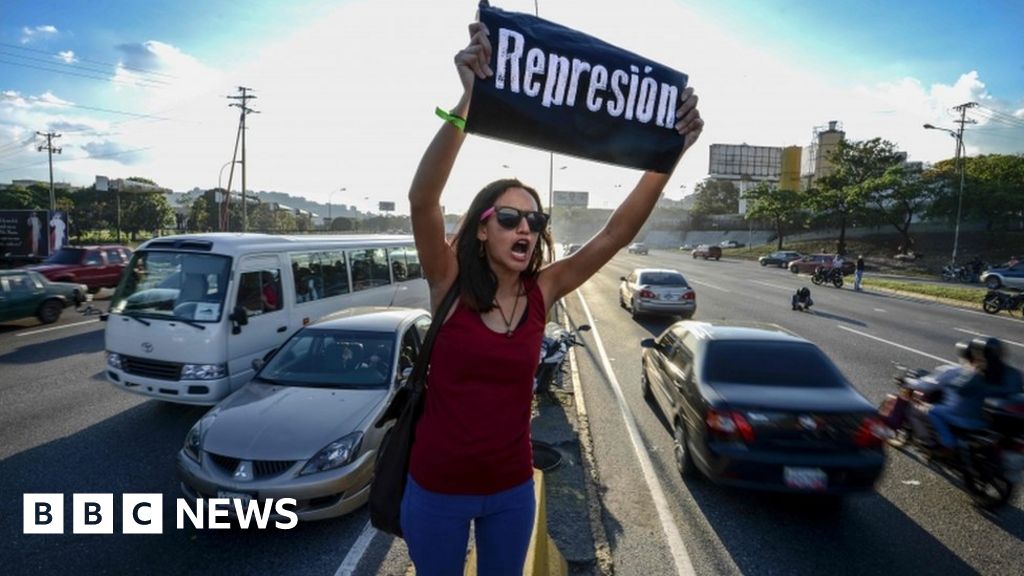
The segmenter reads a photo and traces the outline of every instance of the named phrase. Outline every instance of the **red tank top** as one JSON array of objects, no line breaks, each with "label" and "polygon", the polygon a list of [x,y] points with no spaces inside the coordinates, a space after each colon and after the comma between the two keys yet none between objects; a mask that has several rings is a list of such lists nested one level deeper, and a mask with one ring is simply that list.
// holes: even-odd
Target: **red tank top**
[{"label": "red tank top", "polygon": [[454,313],[442,326],[435,340],[426,389],[424,410],[417,425],[409,471],[418,484],[430,491],[449,494],[475,495],[492,494],[521,484],[532,478],[532,454],[530,431],[533,378],[537,367],[546,314],[542,293],[534,279],[524,279],[527,305],[526,313],[511,337],[487,328],[479,314],[458,303]]}]

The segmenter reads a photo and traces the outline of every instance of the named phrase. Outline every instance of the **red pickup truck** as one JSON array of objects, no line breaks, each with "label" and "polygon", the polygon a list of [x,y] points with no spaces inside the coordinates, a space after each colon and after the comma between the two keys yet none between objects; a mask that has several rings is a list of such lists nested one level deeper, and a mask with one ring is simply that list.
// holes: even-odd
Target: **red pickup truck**
[{"label": "red pickup truck", "polygon": [[116,287],[131,256],[131,249],[118,245],[103,245],[101,246],[82,246],[78,247],[68,246],[61,248],[42,263],[27,267],[44,275],[47,279],[57,282],[72,282],[86,285],[90,292],[95,292],[102,288]]}]

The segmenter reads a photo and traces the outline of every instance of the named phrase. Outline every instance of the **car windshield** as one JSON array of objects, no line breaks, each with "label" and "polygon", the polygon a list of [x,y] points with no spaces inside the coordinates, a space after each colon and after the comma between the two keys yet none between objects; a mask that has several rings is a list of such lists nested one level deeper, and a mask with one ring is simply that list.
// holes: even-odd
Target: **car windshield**
[{"label": "car windshield", "polygon": [[80,248],[70,248],[66,247],[60,249],[44,261],[45,264],[58,264],[62,265],[73,264],[77,264],[81,262],[83,253],[86,251]]},{"label": "car windshield", "polygon": [[279,385],[290,386],[347,389],[384,389],[391,383],[395,334],[384,332],[345,331],[309,328],[300,332],[286,343],[261,370],[257,377]]},{"label": "car windshield", "polygon": [[674,286],[687,287],[688,285],[681,274],[672,272],[649,272],[640,274],[639,284],[654,286]]},{"label": "car windshield", "polygon": [[135,252],[111,301],[110,312],[198,322],[218,322],[221,318],[228,282],[231,261],[229,257],[217,255],[148,250]]},{"label": "car windshield", "polygon": [[824,354],[813,344],[798,342],[746,341],[711,341],[708,346],[704,375],[707,381],[762,386],[813,388],[834,388],[843,386],[843,379],[838,370]]}]

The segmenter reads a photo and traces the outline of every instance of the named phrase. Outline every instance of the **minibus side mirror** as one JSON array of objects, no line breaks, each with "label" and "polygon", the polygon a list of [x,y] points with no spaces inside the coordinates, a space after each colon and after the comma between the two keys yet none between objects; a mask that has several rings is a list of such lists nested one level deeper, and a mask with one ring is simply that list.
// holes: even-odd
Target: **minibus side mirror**
[{"label": "minibus side mirror", "polygon": [[229,317],[233,324],[232,330],[232,334],[239,334],[241,331],[241,326],[247,325],[248,321],[248,314],[244,307],[239,305],[234,308],[233,311]]}]

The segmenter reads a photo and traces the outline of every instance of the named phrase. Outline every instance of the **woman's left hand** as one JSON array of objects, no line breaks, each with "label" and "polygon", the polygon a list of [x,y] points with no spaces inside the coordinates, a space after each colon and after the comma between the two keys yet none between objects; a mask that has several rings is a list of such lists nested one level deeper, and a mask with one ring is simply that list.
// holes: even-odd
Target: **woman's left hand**
[{"label": "woman's left hand", "polygon": [[685,137],[685,141],[682,151],[684,153],[697,141],[704,127],[704,122],[697,107],[698,97],[695,93],[693,87],[687,87],[680,96],[682,102],[676,112],[676,117],[679,119],[675,125],[676,131]]}]

